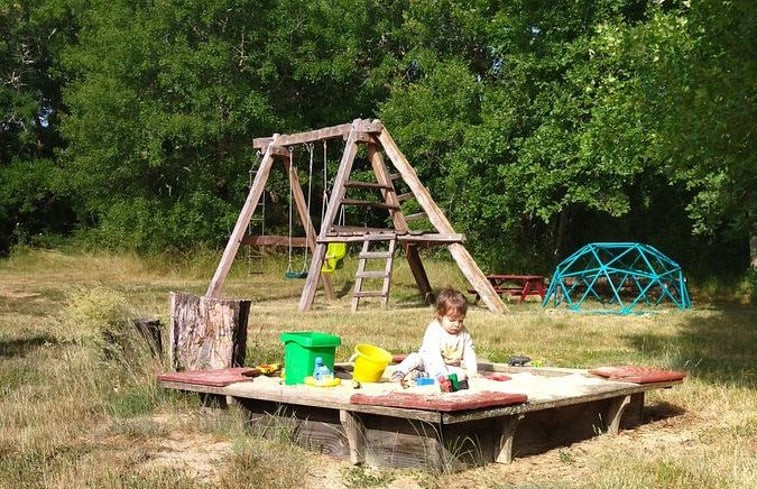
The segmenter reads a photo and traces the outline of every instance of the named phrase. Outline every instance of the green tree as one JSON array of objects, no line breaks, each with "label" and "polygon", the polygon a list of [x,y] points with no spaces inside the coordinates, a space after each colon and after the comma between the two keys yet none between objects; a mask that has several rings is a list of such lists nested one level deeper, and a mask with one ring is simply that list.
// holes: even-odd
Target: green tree
[{"label": "green tree", "polygon": [[[449,212],[493,266],[518,267],[518,261],[547,264],[586,239],[632,239],[675,244],[677,254],[691,248],[692,232],[710,231],[715,246],[733,242],[715,222],[728,222],[739,240],[747,235],[743,209],[736,213],[729,203],[741,202],[754,187],[750,146],[753,115],[753,60],[744,60],[754,23],[745,3],[728,3],[719,15],[709,12],[717,2],[690,9],[687,2],[666,2],[658,6],[640,1],[572,2],[549,3],[514,2],[502,7],[489,2],[444,2],[411,4],[402,28],[408,41],[408,52],[400,61],[411,75],[396,79],[390,99],[382,106],[382,118],[399,133],[402,145],[420,161],[423,180],[431,183],[448,201]],[[714,90],[721,83],[732,90],[710,98],[701,88],[689,86],[698,79]],[[644,221],[666,223],[673,215],[690,225],[657,227]],[[729,127],[718,130],[706,126],[714,120]],[[439,76],[454,65],[455,76]],[[429,154],[428,146],[443,149]]]},{"label": "green tree", "polygon": [[74,75],[64,94],[70,111],[62,128],[70,143],[64,154],[71,191],[86,198],[86,219],[100,230],[107,242],[143,249],[160,249],[204,241],[216,244],[224,240],[237,216],[247,183],[247,171],[254,157],[250,137],[341,123],[358,116],[371,117],[376,95],[384,89],[380,83],[366,84],[371,69],[381,64],[380,37],[387,8],[372,2],[292,2],[217,0],[208,2],[173,0],[163,2],[95,1],[83,16],[80,43],[65,51],[64,64]]},{"label": "green tree", "polygon": [[55,0],[35,0],[27,2],[0,2],[0,253],[7,251],[11,245],[19,241],[29,241],[41,233],[59,233],[69,231],[73,225],[72,204],[66,195],[55,192],[59,171],[54,151],[64,144],[58,130],[59,115],[64,107],[61,97],[63,78],[57,63],[60,51],[69,44],[76,30],[75,23],[66,2]]}]

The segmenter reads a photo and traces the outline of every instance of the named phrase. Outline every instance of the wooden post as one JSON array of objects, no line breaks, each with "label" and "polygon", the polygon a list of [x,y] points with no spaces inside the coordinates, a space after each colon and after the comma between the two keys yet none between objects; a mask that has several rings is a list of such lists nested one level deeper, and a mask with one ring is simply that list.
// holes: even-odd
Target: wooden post
[{"label": "wooden post", "polygon": [[[419,290],[424,299],[427,304],[432,304],[434,299],[430,283],[416,246],[409,243],[402,243],[404,253]],[[368,154],[378,183],[384,185],[393,187],[393,183],[387,169],[383,159],[375,144],[368,144]],[[396,230],[404,233],[409,230],[404,214],[399,210],[390,210],[391,217]],[[381,191],[385,202],[388,204],[399,207],[400,203],[395,190],[388,190],[384,189]]]},{"label": "wooden post", "polygon": [[[288,158],[285,164],[289,178],[289,183],[291,187],[299,217],[304,229],[306,230],[306,245],[311,251],[311,253],[315,253],[315,231],[309,211],[308,204],[303,193],[296,170]],[[330,279],[327,274],[320,273],[324,289],[329,300],[335,300],[336,297]]]},{"label": "wooden post", "polygon": [[606,414],[606,418],[605,422],[606,426],[606,432],[610,434],[618,434],[623,414],[627,406],[631,405],[631,395],[627,395],[611,399],[610,405]]},{"label": "wooden post", "polygon": [[219,264],[206,292],[206,297],[217,297],[229,272],[240,245],[244,237],[251,218],[264,190],[273,162],[273,157],[270,149],[275,146],[279,134],[276,134],[265,153],[247,198],[230,237]]},{"label": "wooden post", "polygon": [[156,318],[139,318],[132,321],[143,338],[149,341],[151,347],[158,356],[163,352],[163,345],[160,320]]},{"label": "wooden post", "polygon": [[250,300],[223,300],[180,293],[170,292],[171,313],[169,331],[169,361],[172,368],[178,371],[216,369],[244,366],[246,350],[247,322],[250,308]]},{"label": "wooden post", "polygon": [[516,415],[502,416],[497,421],[497,429],[494,447],[495,451],[494,456],[494,460],[499,463],[508,464],[512,462],[513,456],[512,449],[515,432],[518,426],[525,416],[524,414],[514,414]]},{"label": "wooden post", "polygon": [[[356,131],[353,127],[345,144],[345,148],[336,177],[335,177],[331,199],[321,225],[319,238],[324,238],[334,223],[345,193],[345,188],[344,184],[350,174],[353,162],[357,152]],[[308,275],[302,293],[299,305],[299,312],[308,311],[312,306],[315,296],[318,278],[323,262],[327,246],[325,242],[318,242],[314,250]]]},{"label": "wooden post", "polygon": [[343,410],[339,410],[340,421],[349,445],[350,462],[355,465],[365,463],[366,428],[359,413]]},{"label": "wooden post", "polygon": [[[453,228],[426,188],[420,181],[415,171],[400,150],[386,129],[384,127],[378,137],[387,155],[408,186],[438,232],[448,234],[454,234]],[[459,243],[453,243],[448,246],[449,250],[462,272],[487,306],[491,312],[504,313],[507,308],[475,262],[463,245]]]}]

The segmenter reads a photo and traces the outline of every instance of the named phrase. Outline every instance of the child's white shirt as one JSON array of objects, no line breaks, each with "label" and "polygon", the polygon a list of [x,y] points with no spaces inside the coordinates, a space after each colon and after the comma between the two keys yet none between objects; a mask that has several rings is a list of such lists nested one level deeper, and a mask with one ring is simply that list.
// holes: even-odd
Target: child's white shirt
[{"label": "child's white shirt", "polygon": [[461,362],[464,363],[468,378],[478,374],[477,360],[471,335],[464,326],[457,334],[449,334],[441,324],[439,320],[434,319],[427,327],[419,352],[424,361],[426,371],[432,375],[438,375],[446,372],[446,366],[460,367]]}]

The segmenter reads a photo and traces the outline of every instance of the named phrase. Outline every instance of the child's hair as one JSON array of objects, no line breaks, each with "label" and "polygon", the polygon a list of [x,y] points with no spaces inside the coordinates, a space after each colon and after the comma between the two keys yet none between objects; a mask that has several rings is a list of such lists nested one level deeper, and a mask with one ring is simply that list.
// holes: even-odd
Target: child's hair
[{"label": "child's hair", "polygon": [[462,315],[467,313],[468,302],[461,292],[453,289],[444,289],[438,295],[435,306],[435,315],[437,318],[441,318],[448,314],[451,311],[456,311]]}]

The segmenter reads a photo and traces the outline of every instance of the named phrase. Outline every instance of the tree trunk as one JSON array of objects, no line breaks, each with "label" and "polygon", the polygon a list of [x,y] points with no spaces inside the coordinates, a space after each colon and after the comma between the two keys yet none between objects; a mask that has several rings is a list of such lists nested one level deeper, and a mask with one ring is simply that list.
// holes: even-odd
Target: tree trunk
[{"label": "tree trunk", "polygon": [[750,241],[749,245],[750,251],[750,267],[753,272],[757,272],[757,220],[755,220],[750,227]]},{"label": "tree trunk", "polygon": [[566,207],[560,211],[556,224],[555,235],[555,243],[553,251],[553,255],[556,263],[559,263],[562,259],[564,243],[567,232],[570,216],[569,208]]},{"label": "tree trunk", "polygon": [[170,296],[171,306],[171,313],[169,331],[169,359],[171,367],[177,371],[215,369],[243,366],[246,352],[247,324],[250,306],[250,300],[225,300],[171,292]]}]

